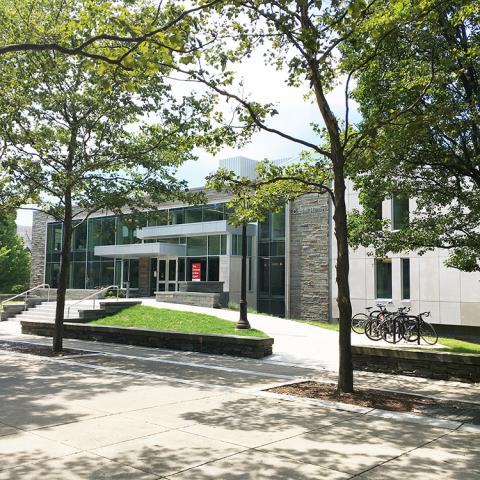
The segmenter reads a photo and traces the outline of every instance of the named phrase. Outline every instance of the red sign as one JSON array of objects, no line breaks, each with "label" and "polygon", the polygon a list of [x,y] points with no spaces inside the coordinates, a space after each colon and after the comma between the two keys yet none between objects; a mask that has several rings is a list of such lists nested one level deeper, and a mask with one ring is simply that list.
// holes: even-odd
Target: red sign
[{"label": "red sign", "polygon": [[192,263],[192,281],[201,281],[201,263]]}]

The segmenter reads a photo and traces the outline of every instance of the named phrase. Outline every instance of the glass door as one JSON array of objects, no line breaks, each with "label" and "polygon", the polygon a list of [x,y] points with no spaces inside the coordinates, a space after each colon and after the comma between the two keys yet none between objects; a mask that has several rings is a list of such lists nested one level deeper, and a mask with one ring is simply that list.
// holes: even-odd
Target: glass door
[{"label": "glass door", "polygon": [[170,291],[177,291],[178,275],[178,258],[164,258],[158,259],[157,276],[157,291],[161,292]]}]

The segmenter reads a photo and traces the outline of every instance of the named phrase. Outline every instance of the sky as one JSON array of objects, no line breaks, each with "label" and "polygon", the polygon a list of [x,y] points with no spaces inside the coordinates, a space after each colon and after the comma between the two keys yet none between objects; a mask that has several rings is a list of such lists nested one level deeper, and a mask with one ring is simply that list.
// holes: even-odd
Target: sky
[{"label": "sky", "polygon": [[[268,126],[276,128],[296,137],[313,142],[318,141],[310,126],[311,122],[322,123],[318,109],[311,101],[302,98],[308,89],[288,87],[285,83],[285,72],[278,71],[270,66],[264,66],[260,52],[252,57],[238,69],[238,78],[242,78],[244,84],[243,91],[254,99],[263,103],[274,102],[279,113],[268,121]],[[297,156],[302,149],[300,145],[268,132],[259,132],[253,136],[250,143],[241,149],[224,148],[214,157],[203,151],[197,151],[198,160],[186,162],[179,168],[177,177],[188,181],[190,187],[198,187],[203,185],[205,176],[216,170],[220,159],[236,156],[245,156],[256,160],[285,158]],[[344,85],[339,83],[328,95],[332,110],[342,119],[344,110]],[[32,219],[32,211],[20,210],[17,213],[17,225],[31,225]],[[355,104],[351,104],[351,117],[354,121],[358,119],[358,112]],[[222,108],[230,108],[227,103]]]}]

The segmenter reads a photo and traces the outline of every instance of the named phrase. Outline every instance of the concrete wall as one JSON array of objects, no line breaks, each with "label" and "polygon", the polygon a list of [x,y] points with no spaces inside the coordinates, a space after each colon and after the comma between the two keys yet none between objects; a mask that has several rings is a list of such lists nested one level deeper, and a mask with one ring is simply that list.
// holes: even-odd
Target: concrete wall
[{"label": "concrete wall", "polygon": [[324,321],[328,320],[329,300],[328,236],[329,220],[328,195],[311,194],[301,197],[290,204],[288,213],[289,217],[289,231],[287,235],[287,250],[288,272],[287,289],[289,286],[288,305],[288,317]]},{"label": "concrete wall", "polygon": [[[447,250],[437,249],[420,256],[415,252],[390,255],[392,262],[392,300],[395,306],[410,305],[414,313],[426,311],[430,311],[432,315],[429,321],[440,324],[480,326],[480,273],[468,273],[447,267],[443,264],[449,254]],[[350,249],[350,287],[353,313],[364,311],[364,307],[373,305],[379,300],[375,298],[375,257],[369,254],[371,250],[361,247],[356,250]],[[401,300],[401,258],[410,258],[410,301]],[[347,193],[347,209],[359,208],[358,196],[349,183]],[[338,319],[338,309],[335,301],[337,290],[335,282],[333,277],[332,282],[333,317]],[[391,218],[391,200],[385,200],[382,206],[382,212],[383,218]],[[335,242],[332,242],[332,266],[336,260]],[[410,199],[410,211],[414,205]],[[333,266],[332,272],[336,271]]]}]

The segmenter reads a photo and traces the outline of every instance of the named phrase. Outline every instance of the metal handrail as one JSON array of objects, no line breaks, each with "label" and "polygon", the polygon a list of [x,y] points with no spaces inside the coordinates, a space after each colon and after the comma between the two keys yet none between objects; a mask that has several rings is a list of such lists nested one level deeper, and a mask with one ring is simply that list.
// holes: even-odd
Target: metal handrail
[{"label": "metal handrail", "polygon": [[25,291],[15,295],[1,302],[0,301],[0,305],[1,306],[3,311],[3,305],[6,303],[11,301],[16,298],[23,296],[25,296],[24,309],[27,310],[27,306],[28,294],[33,291],[38,289],[41,288],[47,287],[47,300],[49,303],[50,299],[50,285],[48,284],[42,284]]},{"label": "metal handrail", "polygon": [[106,287],[91,294],[90,294],[77,302],[68,306],[67,313],[67,319],[71,318],[70,317],[70,308],[75,306],[93,297],[93,309],[95,309],[95,302],[97,295],[98,295],[109,290],[110,289],[114,289],[114,287],[117,291],[117,295],[116,296],[118,302],[119,298],[119,291],[122,289],[117,285],[111,285],[107,287]]}]

